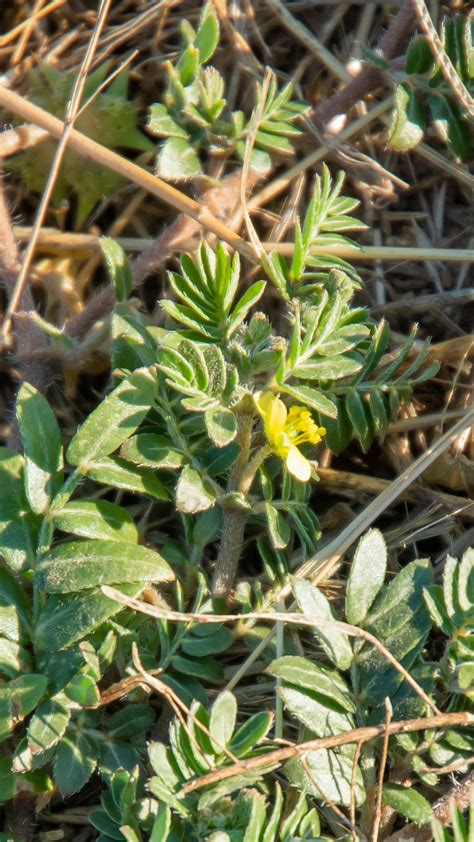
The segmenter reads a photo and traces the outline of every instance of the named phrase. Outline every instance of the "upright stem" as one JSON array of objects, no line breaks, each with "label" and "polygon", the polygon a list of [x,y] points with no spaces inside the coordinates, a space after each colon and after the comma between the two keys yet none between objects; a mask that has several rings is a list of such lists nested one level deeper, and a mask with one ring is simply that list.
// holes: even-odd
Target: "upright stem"
[{"label": "upright stem", "polygon": [[225,509],[224,513],[222,534],[212,587],[212,597],[227,598],[233,585],[242,551],[245,528],[248,515],[246,511],[234,509]]},{"label": "upright stem", "polygon": [[[238,565],[242,552],[245,528],[248,514],[245,510],[232,506],[223,508],[223,522],[221,539],[212,586],[212,597],[227,598],[233,585]],[[229,492],[240,490],[241,479],[248,465],[252,438],[252,431],[254,418],[253,407],[244,406],[237,419],[238,427],[236,440],[240,447],[239,457],[233,467],[229,479],[228,488]]]}]

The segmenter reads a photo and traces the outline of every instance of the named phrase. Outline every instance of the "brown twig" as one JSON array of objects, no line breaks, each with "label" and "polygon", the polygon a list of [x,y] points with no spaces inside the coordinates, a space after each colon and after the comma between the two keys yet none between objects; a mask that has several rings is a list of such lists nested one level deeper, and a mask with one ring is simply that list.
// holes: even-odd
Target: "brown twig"
[{"label": "brown twig", "polygon": [[80,105],[89,70],[92,63],[100,35],[105,24],[111,0],[101,0],[96,24],[92,33],[80,72],[75,83],[72,95],[68,105],[59,142],[48,178],[37,212],[31,238],[26,248],[22,263],[6,312],[2,329],[3,341],[6,341],[11,328],[13,317],[19,305],[28,276],[29,270],[32,262],[38,235],[46,215],[66,149]]},{"label": "brown twig", "polygon": [[379,833],[382,811],[382,802],[383,784],[388,754],[389,738],[389,732],[390,724],[392,720],[393,712],[392,706],[389,697],[385,697],[385,728],[383,744],[379,768],[378,782],[373,824],[371,838],[371,842],[377,842]]},{"label": "brown twig", "polygon": [[364,744],[364,740],[359,740],[356,747],[353,760],[351,778],[350,801],[350,811],[351,833],[354,842],[357,842],[358,837],[356,831],[356,787],[358,766],[361,752]]},{"label": "brown twig", "polygon": [[[68,144],[72,150],[115,172],[144,189],[178,211],[190,216],[221,239],[227,242],[244,256],[253,261],[255,257],[252,248],[238,235],[218,219],[209,209],[143,168],[72,128],[69,133]],[[0,105],[24,119],[45,129],[51,136],[61,139],[64,129],[64,122],[0,84]]]},{"label": "brown twig", "polygon": [[[195,737],[190,731],[186,722],[182,716],[183,713],[192,720],[194,725],[206,735],[210,741],[216,744],[222,753],[226,755],[235,765],[240,766],[240,760],[223,744],[208,729],[193,713],[190,709],[174,691],[171,687],[162,681],[154,674],[149,673],[144,669],[139,656],[137,644],[133,642],[132,651],[133,663],[144,683],[166,698],[179,717],[182,724],[191,741],[195,743]],[[200,747],[196,745],[198,752],[200,752]]]},{"label": "brown twig", "polygon": [[336,735],[315,739],[296,745],[287,746],[246,760],[242,760],[237,764],[217,769],[213,771],[187,783],[183,789],[183,793],[194,791],[232,777],[237,774],[264,769],[270,765],[281,764],[291,758],[298,757],[312,751],[334,748],[360,742],[367,742],[382,736],[387,732],[389,736],[434,728],[467,727],[474,723],[474,714],[466,712],[440,714],[433,716],[395,722],[391,722],[388,726],[384,723],[376,726],[366,726]]},{"label": "brown twig", "polygon": [[103,593],[110,598],[132,609],[158,619],[179,622],[187,621],[205,624],[233,622],[238,621],[259,621],[284,622],[296,625],[326,627],[337,629],[351,637],[362,639],[374,646],[389,662],[432,710],[437,714],[439,711],[429,696],[397,659],[392,654],[375,636],[365,630],[347,623],[334,620],[316,620],[304,614],[285,612],[251,612],[243,614],[215,614],[211,615],[194,612],[181,612],[157,607],[128,596],[112,587],[103,585],[102,589]]},{"label": "brown twig", "polygon": [[45,17],[64,4],[67,0],[52,0],[54,1],[31,15],[7,33],[1,36],[0,37],[0,48],[4,47],[11,43],[19,35],[33,23],[33,24]]}]

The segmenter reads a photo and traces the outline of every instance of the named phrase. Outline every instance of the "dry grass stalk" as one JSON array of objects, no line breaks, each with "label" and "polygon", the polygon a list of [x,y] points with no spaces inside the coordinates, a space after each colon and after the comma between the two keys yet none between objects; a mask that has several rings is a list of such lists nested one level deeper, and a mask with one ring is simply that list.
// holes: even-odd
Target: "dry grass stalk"
[{"label": "dry grass stalk", "polygon": [[67,110],[59,142],[48,178],[37,212],[30,241],[29,240],[15,286],[10,297],[2,328],[2,341],[6,343],[11,327],[14,314],[20,302],[34,255],[36,240],[45,218],[74,123],[78,114],[84,89],[97,46],[100,35],[105,24],[110,6],[112,0],[101,0],[98,16],[80,72],[75,83],[72,95]]}]

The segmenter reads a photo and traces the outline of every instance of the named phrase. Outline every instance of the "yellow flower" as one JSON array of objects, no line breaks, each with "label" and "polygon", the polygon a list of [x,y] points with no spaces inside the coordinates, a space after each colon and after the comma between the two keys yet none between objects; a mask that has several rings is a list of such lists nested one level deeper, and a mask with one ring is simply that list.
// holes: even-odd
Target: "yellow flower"
[{"label": "yellow flower", "polygon": [[309,481],[311,473],[311,464],[299,450],[298,445],[305,443],[318,444],[326,432],[325,428],[319,427],[315,424],[309,411],[305,407],[294,406],[288,411],[282,400],[272,392],[268,391],[264,393],[258,393],[255,397],[256,406],[263,420],[266,437],[272,449],[286,464],[288,470],[294,477],[303,482]]}]

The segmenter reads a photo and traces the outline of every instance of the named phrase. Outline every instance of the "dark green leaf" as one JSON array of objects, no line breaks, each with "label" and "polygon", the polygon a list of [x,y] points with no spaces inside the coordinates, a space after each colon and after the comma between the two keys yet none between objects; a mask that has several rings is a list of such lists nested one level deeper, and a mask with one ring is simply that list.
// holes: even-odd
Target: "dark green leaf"
[{"label": "dark green leaf", "polygon": [[89,477],[95,481],[106,485],[136,493],[147,495],[159,501],[165,501],[169,499],[169,495],[161,480],[149,469],[134,466],[117,457],[104,457],[93,461],[87,472]]},{"label": "dark green leaf", "polygon": [[408,74],[423,74],[428,72],[433,65],[434,61],[432,50],[425,36],[415,36],[411,41],[408,48],[405,64],[405,69]]},{"label": "dark green leaf", "polygon": [[158,468],[169,469],[173,470],[182,466],[186,460],[184,454],[173,446],[173,442],[164,436],[151,433],[141,433],[128,439],[122,447],[120,453],[123,458],[137,465]]},{"label": "dark green leaf", "polygon": [[202,657],[196,660],[178,655],[171,658],[171,665],[176,671],[188,676],[192,676],[213,683],[220,683],[223,679],[223,670],[221,665],[211,657]]},{"label": "dark green leaf", "polygon": [[356,435],[365,450],[368,449],[373,438],[373,430],[369,413],[362,396],[358,391],[354,390],[349,392],[346,398],[346,407],[347,413]]},{"label": "dark green leaf", "polygon": [[202,657],[208,655],[218,654],[229,648],[233,640],[232,632],[227,627],[220,627],[216,630],[214,627],[214,633],[203,637],[191,635],[187,637],[182,641],[181,646],[182,651],[189,656],[198,657]]},{"label": "dark green leaf", "polygon": [[411,787],[405,787],[399,784],[391,783],[386,783],[383,788],[382,795],[383,802],[402,815],[419,825],[423,825],[429,823],[432,817],[432,809],[430,804],[424,796],[417,792]]},{"label": "dark green leaf", "polygon": [[430,97],[429,102],[434,122],[442,137],[447,143],[454,155],[464,161],[468,159],[472,150],[472,136],[470,126],[461,113],[457,105],[451,98],[440,95]]},{"label": "dark green leaf", "polygon": [[345,606],[347,621],[358,626],[365,618],[374,600],[381,588],[385,579],[387,564],[387,550],[383,536],[379,530],[371,528],[361,539],[354,555],[347,584]]},{"label": "dark green leaf", "polygon": [[203,466],[210,477],[214,477],[226,472],[236,461],[240,452],[240,446],[234,442],[224,448],[209,447],[203,457]]},{"label": "dark green leaf", "polygon": [[28,383],[24,383],[20,389],[17,400],[17,416],[23,444],[25,460],[24,478],[26,495],[32,510],[37,513],[44,513],[49,506],[52,498],[62,481],[62,452],[60,432],[54,413],[46,400],[36,388]]},{"label": "dark green leaf", "polygon": [[145,704],[126,704],[123,708],[112,715],[107,723],[107,730],[116,740],[130,738],[147,731],[153,723],[154,719],[153,712],[149,706]]},{"label": "dark green leaf", "polygon": [[132,518],[124,508],[104,500],[81,500],[69,501],[60,511],[54,513],[54,524],[56,528],[85,538],[106,539],[132,543],[138,543],[138,531]]},{"label": "dark green leaf", "polygon": [[189,467],[185,467],[178,481],[176,492],[176,504],[179,511],[191,514],[207,510],[214,505],[216,497],[211,485],[208,481],[204,480],[194,468]]},{"label": "dark green leaf", "polygon": [[[122,610],[123,606],[114,600],[107,597],[99,590],[92,589],[80,595],[50,596],[40,613],[35,632],[35,639],[38,649],[45,654],[56,651],[81,640],[105,620]],[[143,589],[143,583],[128,585],[121,585],[116,588],[129,596],[137,596]]]},{"label": "dark green leaf", "polygon": [[120,446],[138,427],[149,411],[154,401],[156,390],[156,378],[149,370],[143,368],[135,371],[121,382],[102,402],[84,422],[69,444],[66,457],[71,464],[77,466],[81,465],[83,469],[98,458],[107,456]]},{"label": "dark green leaf", "polygon": [[320,417],[320,423],[324,424],[326,431],[326,444],[334,453],[339,454],[348,446],[352,438],[353,432],[352,426],[347,413],[345,401],[340,399],[336,399],[337,413],[337,418]]},{"label": "dark green leaf", "polygon": [[71,795],[84,787],[96,767],[97,759],[96,748],[88,737],[79,733],[73,737],[64,737],[59,744],[56,753],[54,764],[54,775],[58,788],[63,796]]},{"label": "dark green leaf", "polygon": [[272,714],[267,712],[262,712],[250,716],[240,728],[236,731],[229,744],[229,750],[239,758],[245,757],[248,753],[266,737],[272,725],[273,719]]},{"label": "dark green leaf", "polygon": [[67,542],[52,549],[43,559],[36,575],[37,587],[47,593],[66,593],[107,584],[115,584],[141,582],[170,581],[174,578],[174,574],[165,560],[156,552],[143,546],[107,540],[85,540]]},{"label": "dark green leaf", "polygon": [[[348,669],[352,660],[352,649],[347,635],[330,625],[335,619],[330,605],[323,593],[318,589],[305,580],[294,578],[292,582],[294,593],[300,609],[308,619],[315,621],[311,629],[320,642],[329,657],[339,669],[344,670]],[[319,626],[317,621],[326,621],[328,625]]]}]

